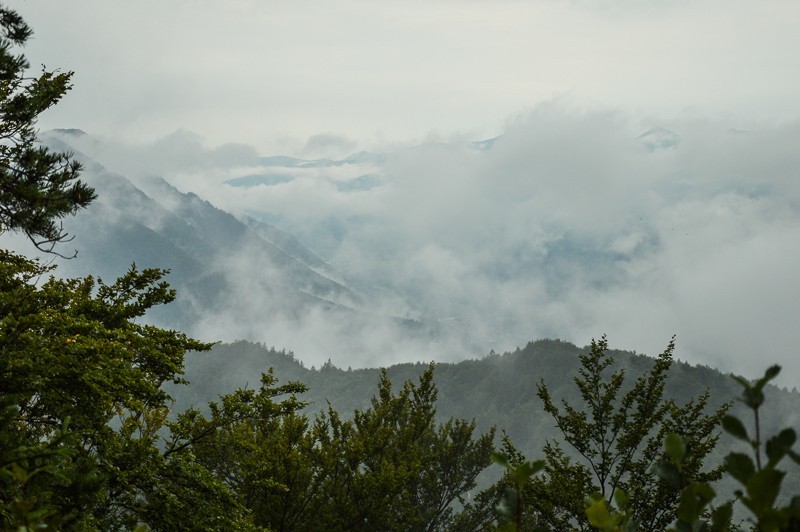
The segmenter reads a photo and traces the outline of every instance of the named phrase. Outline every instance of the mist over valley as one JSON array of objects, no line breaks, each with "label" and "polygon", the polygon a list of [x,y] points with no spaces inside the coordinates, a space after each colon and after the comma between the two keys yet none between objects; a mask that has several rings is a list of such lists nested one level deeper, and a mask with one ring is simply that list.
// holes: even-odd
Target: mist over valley
[{"label": "mist over valley", "polygon": [[60,263],[60,275],[96,274],[110,280],[131,266],[168,268],[179,301],[152,314],[152,319],[211,341],[251,340],[293,350],[309,367],[330,360],[339,367],[364,367],[411,361],[454,361],[512,349],[538,338],[561,338],[581,345],[605,332],[622,347],[655,354],[673,334],[678,334],[679,358],[745,374],[758,374],[764,351],[786,367],[785,383],[793,374],[794,317],[800,313],[796,283],[789,282],[800,263],[795,243],[800,235],[797,182],[786,169],[798,166],[794,146],[800,131],[796,124],[736,129],[724,121],[673,121],[657,127],[611,111],[581,112],[553,103],[510,122],[503,134],[488,141],[429,142],[382,152],[356,152],[346,157],[313,159],[258,154],[253,147],[231,144],[208,148],[198,136],[181,131],[147,144],[130,145],[76,131],[53,131],[46,136],[51,147],[74,151],[86,164],[85,179],[100,191],[97,204],[66,222],[79,258]]}]

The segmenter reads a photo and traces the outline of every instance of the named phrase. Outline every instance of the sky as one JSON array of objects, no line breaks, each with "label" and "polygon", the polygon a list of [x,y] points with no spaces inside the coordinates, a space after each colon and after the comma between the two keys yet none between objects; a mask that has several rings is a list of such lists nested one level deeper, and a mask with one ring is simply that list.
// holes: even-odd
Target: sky
[{"label": "sky", "polygon": [[[105,146],[94,155],[111,169],[131,177],[157,175],[234,213],[258,215],[293,234],[366,288],[382,287],[396,296],[383,302],[391,314],[473,323],[475,336],[498,351],[538,337],[558,337],[581,344],[606,332],[614,346],[657,354],[676,333],[680,358],[756,377],[771,361],[786,366],[784,385],[800,378],[796,357],[800,311],[800,178],[800,141],[799,3],[786,1],[529,1],[283,2],[229,1],[116,2],[27,0],[17,7],[37,33],[25,51],[32,63],[75,70],[74,91],[39,120],[40,128],[81,128]],[[360,149],[388,154],[385,160],[329,169],[271,169],[291,176],[286,182],[242,189],[224,181],[258,172],[255,156],[343,157]],[[359,191],[336,185],[372,174],[381,186]],[[502,136],[488,151],[479,151],[470,141]]]},{"label": "sky", "polygon": [[490,138],[501,132],[506,122],[548,100],[567,98],[584,108],[609,107],[641,115],[678,116],[688,114],[739,116],[759,120],[781,120],[796,113],[800,81],[795,52],[800,48],[800,7],[794,0],[673,0],[491,0],[320,1],[188,0],[123,2],[103,0],[23,0],[16,6],[36,32],[26,51],[33,64],[75,71],[73,93],[39,121],[42,128],[77,127],[93,134],[146,142],[184,128],[198,134],[212,145],[235,141],[250,144],[263,153],[313,151],[307,140],[322,133],[339,140],[339,148],[363,148],[452,137]]}]

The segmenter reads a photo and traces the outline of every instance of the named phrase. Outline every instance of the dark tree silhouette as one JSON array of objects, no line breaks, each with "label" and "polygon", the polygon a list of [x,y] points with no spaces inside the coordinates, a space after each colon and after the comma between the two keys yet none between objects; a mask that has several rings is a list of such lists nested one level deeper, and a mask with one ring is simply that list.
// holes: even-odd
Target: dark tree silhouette
[{"label": "dark tree silhouette", "polygon": [[40,114],[57,103],[70,88],[71,72],[43,71],[36,77],[26,77],[26,71],[30,66],[24,55],[15,53],[14,48],[23,46],[33,33],[17,12],[0,5],[0,233],[11,231],[23,232],[39,250],[54,253],[55,244],[70,240],[69,235],[64,230],[60,219],[87,206],[96,197],[94,189],[77,179],[82,167],[69,153],[54,153],[37,142],[36,120]]}]

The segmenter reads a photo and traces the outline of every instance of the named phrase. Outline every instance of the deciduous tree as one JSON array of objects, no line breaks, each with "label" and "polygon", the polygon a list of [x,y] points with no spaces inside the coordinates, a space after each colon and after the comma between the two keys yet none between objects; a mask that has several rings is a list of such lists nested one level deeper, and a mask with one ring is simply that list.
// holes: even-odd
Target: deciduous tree
[{"label": "deciduous tree", "polygon": [[[566,443],[574,452],[570,457],[558,442],[548,442],[544,449],[545,465],[544,474],[532,478],[526,488],[525,509],[531,522],[559,529],[592,530],[585,509],[585,498],[594,495],[608,507],[615,501],[625,500],[630,521],[645,530],[663,530],[674,521],[681,489],[693,482],[711,482],[721,477],[721,467],[706,469],[703,461],[714,448],[719,437],[721,421],[729,405],[709,412],[707,406],[710,395],[706,392],[681,404],[664,396],[664,386],[673,361],[674,341],[654,361],[649,372],[641,376],[626,390],[624,368],[611,372],[613,360],[609,354],[607,341],[605,337],[593,342],[588,351],[580,355],[581,367],[575,381],[583,405],[577,407],[563,399],[559,407],[553,399],[546,384],[541,382],[537,390],[546,411],[552,416]],[[655,466],[666,459],[662,443],[667,433],[678,433],[692,442],[684,459],[680,490],[655,473]],[[514,456],[513,446],[508,442],[507,454]]]},{"label": "deciduous tree", "polygon": [[52,269],[3,250],[0,255],[0,398],[2,409],[0,468],[0,528],[51,522],[77,527],[126,528],[142,521],[163,529],[192,517],[191,523],[211,525],[236,521],[243,512],[225,484],[188,457],[161,453],[159,443],[171,399],[161,386],[166,382],[179,382],[186,350],[202,351],[211,347],[185,335],[137,322],[151,306],[170,302],[175,295],[162,280],[162,270],[133,268],[111,285],[89,278],[66,280],[44,278]]}]

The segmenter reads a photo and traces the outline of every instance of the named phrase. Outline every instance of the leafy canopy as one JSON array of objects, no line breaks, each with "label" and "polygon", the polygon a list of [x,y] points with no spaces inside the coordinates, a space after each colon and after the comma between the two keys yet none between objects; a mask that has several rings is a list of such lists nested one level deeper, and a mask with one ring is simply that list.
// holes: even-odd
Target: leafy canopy
[{"label": "leafy canopy", "polygon": [[[613,359],[608,352],[608,341],[603,337],[598,341],[593,340],[587,352],[580,355],[581,368],[574,380],[581,403],[578,407],[563,399],[558,406],[544,381],[539,383],[538,394],[546,412],[552,416],[566,443],[573,451],[572,455],[566,453],[558,441],[545,444],[542,474],[530,478],[524,486],[525,497],[518,503],[520,516],[516,520],[527,527],[591,530],[595,519],[602,521],[618,517],[602,513],[615,502],[625,508],[627,521],[646,530],[662,530],[675,519],[679,491],[659,476],[652,467],[664,458],[663,437],[675,431],[693,442],[686,455],[680,488],[694,481],[713,481],[721,476],[721,468],[705,470],[703,460],[714,448],[718,439],[718,426],[728,407],[706,413],[709,396],[706,392],[682,405],[664,397],[665,384],[672,361],[674,341],[653,361],[649,372],[639,377],[626,389],[625,368],[612,371]],[[506,437],[503,450],[512,467],[524,463],[524,458]],[[591,512],[585,511],[589,499]],[[514,484],[508,477],[504,482]]]},{"label": "leafy canopy", "polygon": [[177,501],[153,511],[158,500],[152,490],[172,485],[194,485],[194,489],[214,489],[218,503],[227,496],[224,487],[208,475],[198,474],[158,451],[158,434],[169,408],[170,396],[161,389],[164,382],[179,382],[186,350],[207,350],[210,346],[177,333],[137,322],[151,306],[170,302],[175,295],[161,279],[163,271],[150,269],[139,271],[135,267],[111,285],[92,278],[42,281],[52,268],[2,250],[0,257],[0,397],[4,422],[0,427],[0,441],[4,442],[0,465],[0,500],[11,515],[57,516],[60,521],[107,528],[134,524],[152,513],[164,516],[178,512]]}]

